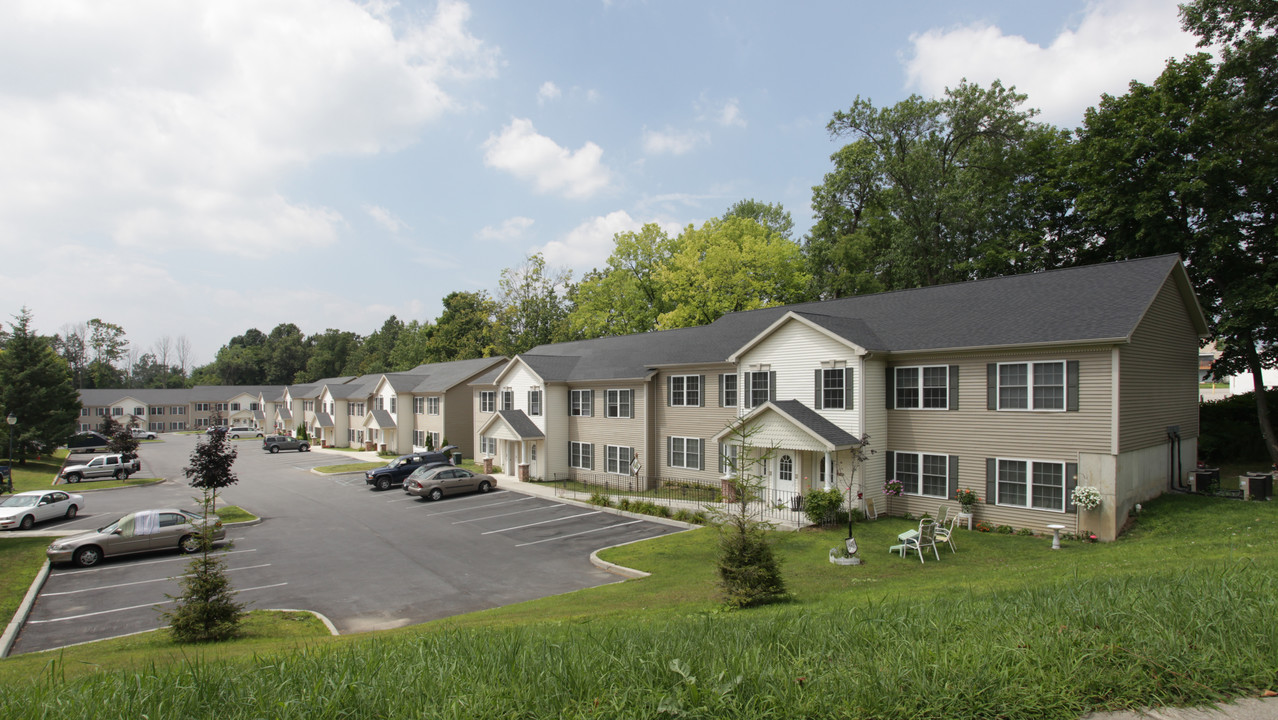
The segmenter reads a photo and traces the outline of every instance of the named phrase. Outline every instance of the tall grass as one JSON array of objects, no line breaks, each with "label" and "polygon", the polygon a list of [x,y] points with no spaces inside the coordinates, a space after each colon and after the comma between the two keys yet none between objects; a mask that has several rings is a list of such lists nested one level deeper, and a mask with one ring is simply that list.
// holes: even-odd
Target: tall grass
[{"label": "tall grass", "polygon": [[55,662],[42,680],[25,687],[0,688],[0,717],[51,718],[152,717],[227,718],[571,718],[604,717],[1075,718],[1090,709],[1201,703],[1274,686],[1278,671],[1278,581],[1248,559],[1222,563],[1197,562],[1171,571],[1119,578],[1069,578],[1012,591],[988,592],[962,587],[931,595],[862,601],[852,594],[797,611],[783,606],[748,612],[697,611],[657,624],[613,618],[576,625],[550,623],[501,629],[452,630],[255,658],[250,662],[193,662],[170,669],[97,675],[63,682]]}]

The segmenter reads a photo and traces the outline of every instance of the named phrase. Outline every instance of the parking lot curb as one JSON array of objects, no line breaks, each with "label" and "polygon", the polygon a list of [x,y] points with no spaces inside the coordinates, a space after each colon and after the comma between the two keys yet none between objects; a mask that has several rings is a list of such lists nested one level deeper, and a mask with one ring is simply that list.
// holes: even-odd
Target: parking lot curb
[{"label": "parking lot curb", "polygon": [[328,617],[323,614],[316,611],[304,609],[282,608],[271,608],[266,611],[275,612],[308,613],[314,616],[324,624],[332,636],[340,636],[340,633],[334,624],[330,621]]},{"label": "parking lot curb", "polygon": [[38,595],[50,572],[51,563],[46,560],[26,594],[15,614],[0,637],[0,658],[7,658],[18,633],[28,617]]},{"label": "parking lot curb", "polygon": [[164,483],[167,478],[157,478],[144,483],[126,486],[107,487],[103,488],[82,487],[83,483],[74,483],[60,482],[55,477],[54,486],[76,487],[79,492],[100,492],[141,488]]},{"label": "parking lot curb", "polygon": [[335,472],[323,472],[316,468],[310,468],[309,473],[323,477],[338,477],[348,475],[363,475],[366,471],[362,470]]}]

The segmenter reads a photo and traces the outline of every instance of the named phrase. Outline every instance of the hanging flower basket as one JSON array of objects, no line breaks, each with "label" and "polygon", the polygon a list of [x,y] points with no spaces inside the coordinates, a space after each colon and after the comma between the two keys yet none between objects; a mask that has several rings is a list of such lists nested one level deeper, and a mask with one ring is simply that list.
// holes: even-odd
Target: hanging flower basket
[{"label": "hanging flower basket", "polygon": [[1093,486],[1076,486],[1071,494],[1071,499],[1075,506],[1081,509],[1089,511],[1099,508],[1102,503],[1102,499],[1099,489]]}]

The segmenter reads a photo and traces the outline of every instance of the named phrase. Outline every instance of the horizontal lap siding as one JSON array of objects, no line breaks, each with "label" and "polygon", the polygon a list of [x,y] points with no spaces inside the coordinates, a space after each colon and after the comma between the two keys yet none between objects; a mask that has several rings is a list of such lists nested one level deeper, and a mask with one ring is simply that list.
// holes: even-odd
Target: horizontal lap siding
[{"label": "horizontal lap siding", "polygon": [[[592,417],[567,417],[569,392],[556,400],[558,407],[548,406],[548,412],[563,414],[566,418],[565,431],[562,437],[548,438],[549,442],[562,446],[562,451],[567,454],[569,441],[593,444],[594,460],[594,473],[602,474],[605,470],[605,445],[613,445],[635,448],[635,457],[643,460],[645,469],[651,467],[646,457],[645,436],[645,421],[647,414],[643,383],[627,382],[605,383],[599,384],[571,384],[566,390],[588,389],[593,390]],[[606,418],[606,393],[608,389],[617,390],[629,389],[633,391],[634,418]],[[569,473],[592,473],[588,470],[568,469]]]},{"label": "horizontal lap siding", "polygon": [[1126,452],[1166,443],[1166,427],[1179,424],[1182,439],[1199,435],[1198,370],[1199,343],[1184,303],[1173,281],[1169,278],[1133,334],[1131,343],[1120,347],[1120,382],[1119,451]]},{"label": "horizontal lap siding", "polygon": [[543,402],[545,441],[543,449],[548,478],[552,478],[557,474],[566,474],[569,470],[569,455],[567,441],[570,437],[567,409],[568,403],[568,386],[556,383],[544,389]]},{"label": "horizontal lap siding", "polygon": [[[691,480],[713,484],[719,483],[719,446],[711,439],[736,419],[738,408],[720,408],[719,374],[731,374],[735,371],[731,365],[716,364],[705,366],[659,372],[652,385],[654,397],[653,421],[654,426],[651,470],[644,472],[650,476]],[[704,440],[703,456],[705,469],[701,471],[668,467],[667,438],[671,436],[696,438]],[[669,376],[696,375],[705,377],[704,399],[701,407],[668,407],[667,391]]]},{"label": "horizontal lap siding", "polygon": [[[1076,520],[1072,514],[986,505],[986,459],[992,457],[1077,463],[1080,452],[1109,454],[1111,445],[1112,350],[1107,346],[1086,349],[1052,350],[1017,353],[982,353],[895,358],[888,366],[906,366],[936,364],[959,365],[959,410],[886,410],[886,442],[875,444],[877,450],[930,453],[959,456],[958,488],[975,490],[983,501],[975,513],[978,521],[1044,530],[1046,524],[1061,523],[1072,529]],[[987,409],[987,363],[1032,361],[1079,361],[1079,412],[992,411]],[[958,504],[949,498],[899,497],[890,499],[891,513],[935,514],[943,501],[955,510]]]},{"label": "horizontal lap siding", "polygon": [[[747,372],[752,364],[767,364],[776,374],[776,400],[797,400],[809,408],[814,408],[815,392],[814,371],[821,368],[821,362],[842,361],[854,369],[854,383],[858,398],[862,397],[859,388],[865,384],[865,378],[855,370],[861,363],[854,349],[798,321],[792,321],[778,328],[739,359],[739,372]],[[860,436],[859,415],[855,409],[816,410],[821,415],[837,426],[856,436]]]},{"label": "horizontal lap siding", "polygon": [[[471,387],[461,385],[448,390],[441,399],[441,412],[444,418],[444,435],[454,444],[458,445],[464,457],[474,458],[479,447],[473,442],[471,429],[474,423]],[[412,411],[411,400],[407,410]]]}]

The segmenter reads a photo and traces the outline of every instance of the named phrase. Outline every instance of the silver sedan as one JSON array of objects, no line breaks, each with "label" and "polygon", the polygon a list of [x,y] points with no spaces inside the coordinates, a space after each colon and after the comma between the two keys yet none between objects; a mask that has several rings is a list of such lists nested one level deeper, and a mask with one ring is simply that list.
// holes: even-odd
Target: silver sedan
[{"label": "silver sedan", "polygon": [[[105,557],[160,550],[176,550],[189,553],[200,549],[199,536],[208,521],[205,517],[195,513],[176,509],[160,509],[131,513],[100,529],[77,534],[54,541],[46,550],[46,557],[53,563],[73,562],[82,567],[96,565]],[[210,540],[224,540],[226,532],[220,519],[214,518],[209,528]]]},{"label": "silver sedan", "polygon": [[406,493],[431,500],[438,500],[447,495],[469,492],[487,493],[497,486],[497,480],[491,475],[476,473],[467,469],[449,466],[424,467],[414,471],[405,481],[403,486]]}]

